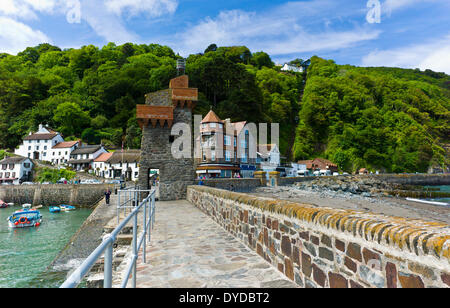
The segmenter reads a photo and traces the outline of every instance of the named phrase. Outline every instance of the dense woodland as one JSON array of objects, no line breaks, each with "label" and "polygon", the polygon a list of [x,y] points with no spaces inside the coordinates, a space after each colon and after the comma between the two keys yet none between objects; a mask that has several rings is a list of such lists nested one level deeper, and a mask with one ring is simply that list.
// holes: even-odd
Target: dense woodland
[{"label": "dense woodland", "polygon": [[[202,54],[188,56],[186,71],[190,78],[190,86],[199,88],[199,102],[194,113],[205,115],[212,107],[221,118],[230,118],[234,121],[275,122],[281,125],[280,147],[283,155],[290,159],[308,159],[320,156],[334,160],[342,170],[353,171],[360,167],[387,171],[404,172],[426,171],[430,164],[442,165],[447,158],[442,145],[449,143],[450,127],[450,75],[429,71],[409,70],[390,68],[361,68],[337,65],[333,62],[314,57],[308,63],[298,59],[292,63],[308,66],[308,74],[282,73],[265,52],[251,52],[247,47],[218,47],[212,44]],[[135,117],[136,104],[144,104],[144,94],[167,88],[170,79],[176,76],[176,60],[180,57],[168,46],[126,44],[119,46],[111,43],[101,48],[91,46],[65,50],[46,44],[28,48],[17,55],[0,54],[0,149],[13,149],[20,144],[23,136],[43,123],[61,132],[66,140],[79,139],[92,144],[102,142],[111,147],[120,147],[123,141],[126,148],[140,148],[141,133]]]}]

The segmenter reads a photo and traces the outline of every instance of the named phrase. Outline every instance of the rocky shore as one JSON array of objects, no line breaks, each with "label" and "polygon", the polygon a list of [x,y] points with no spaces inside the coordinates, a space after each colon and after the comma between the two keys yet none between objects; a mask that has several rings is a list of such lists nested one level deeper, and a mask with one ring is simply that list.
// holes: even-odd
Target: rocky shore
[{"label": "rocky shore", "polygon": [[450,207],[439,206],[424,204],[408,201],[404,198],[393,197],[386,191],[392,191],[393,184],[387,184],[371,179],[366,179],[347,177],[346,179],[338,178],[322,178],[308,182],[296,183],[298,184],[290,186],[268,187],[263,187],[255,189],[251,194],[261,196],[310,204],[320,207],[326,207],[342,209],[348,209],[365,212],[370,212],[392,216],[442,222],[450,224]]},{"label": "rocky shore", "polygon": [[437,189],[424,189],[423,186],[393,183],[389,183],[378,177],[344,176],[339,177],[319,177],[311,181],[298,183],[295,184],[299,189],[316,191],[329,190],[342,193],[346,193],[362,195],[364,197],[380,197],[387,196],[406,197],[429,198],[446,198],[450,197],[450,193],[446,192],[441,192]]}]

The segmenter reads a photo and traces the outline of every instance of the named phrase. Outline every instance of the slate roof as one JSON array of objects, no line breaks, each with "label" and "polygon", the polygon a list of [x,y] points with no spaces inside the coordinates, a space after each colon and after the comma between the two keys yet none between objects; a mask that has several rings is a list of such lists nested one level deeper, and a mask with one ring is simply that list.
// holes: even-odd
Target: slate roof
[{"label": "slate roof", "polygon": [[96,152],[101,149],[102,146],[100,145],[88,145],[77,148],[73,151],[72,151],[71,155],[88,154],[92,154]]}]

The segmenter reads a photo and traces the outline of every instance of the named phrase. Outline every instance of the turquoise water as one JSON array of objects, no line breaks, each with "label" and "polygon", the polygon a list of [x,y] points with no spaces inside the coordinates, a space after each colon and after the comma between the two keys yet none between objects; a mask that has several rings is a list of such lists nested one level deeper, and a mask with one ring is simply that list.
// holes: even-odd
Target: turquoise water
[{"label": "turquoise water", "polygon": [[65,276],[56,274],[44,277],[46,279],[37,279],[40,273],[44,272],[51,263],[90,214],[92,210],[86,209],[78,209],[72,212],[66,212],[55,214],[51,214],[47,208],[40,209],[43,219],[42,226],[35,228],[14,229],[8,228],[7,218],[15,211],[20,209],[18,206],[5,209],[0,209],[0,288],[53,287],[57,286],[64,281]]},{"label": "turquoise water", "polygon": [[[448,185],[444,186],[427,186],[424,188],[439,188],[441,192],[450,192],[450,186]],[[437,198],[435,199],[428,199],[431,200],[441,202],[443,202],[450,203],[450,198]]]}]

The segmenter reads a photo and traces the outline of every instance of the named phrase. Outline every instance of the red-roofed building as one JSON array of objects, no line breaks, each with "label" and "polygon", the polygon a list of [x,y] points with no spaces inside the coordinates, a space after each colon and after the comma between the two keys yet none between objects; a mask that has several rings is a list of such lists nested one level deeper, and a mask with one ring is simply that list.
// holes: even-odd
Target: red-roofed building
[{"label": "red-roofed building", "polygon": [[201,122],[200,135],[196,141],[196,151],[197,175],[210,178],[252,177],[256,170],[255,159],[250,159],[249,150],[249,134],[247,129],[243,134],[243,131],[247,123],[246,121],[232,123],[230,119],[222,120],[211,110]]},{"label": "red-roofed building", "polygon": [[313,160],[308,160],[298,161],[297,165],[305,165],[307,170],[312,171],[310,172],[321,171],[330,171],[331,173],[338,172],[338,166],[332,162],[326,159],[321,158],[317,158]]},{"label": "red-roofed building", "polygon": [[59,143],[52,148],[51,158],[51,162],[57,165],[64,164],[65,164],[70,160],[70,156],[71,152],[78,148],[82,142],[78,141],[69,141],[67,142],[63,142]]}]

